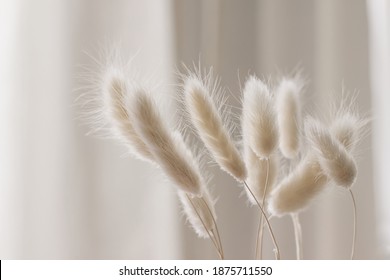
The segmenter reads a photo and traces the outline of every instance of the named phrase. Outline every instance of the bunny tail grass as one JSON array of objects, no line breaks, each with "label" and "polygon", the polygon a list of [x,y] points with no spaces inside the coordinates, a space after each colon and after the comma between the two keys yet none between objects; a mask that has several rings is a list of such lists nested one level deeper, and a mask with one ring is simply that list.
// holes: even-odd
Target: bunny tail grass
[{"label": "bunny tail grass", "polygon": [[246,82],[243,94],[243,104],[242,127],[244,140],[252,149],[259,158],[269,158],[272,152],[274,151],[278,144],[278,131],[276,123],[276,116],[273,101],[269,92],[267,85],[253,75]]},{"label": "bunny tail grass", "polygon": [[240,182],[246,179],[246,172],[245,165],[237,148],[236,147],[223,123],[222,119],[214,102],[210,94],[210,89],[203,83],[201,79],[193,75],[186,78],[184,85],[184,100],[186,108],[190,116],[192,122],[197,131],[199,136],[218,164],[221,168],[232,176]]},{"label": "bunny tail grass", "polygon": [[[272,189],[275,183],[277,175],[277,163],[276,156],[272,155],[269,159],[261,159],[257,157],[257,156],[250,147],[246,146],[244,149],[244,156],[248,174],[246,181],[250,187],[252,192],[255,196],[257,200],[262,202],[263,206],[265,195],[268,195]],[[249,202],[253,205],[257,205],[256,201],[250,192],[245,188],[247,196]]]},{"label": "bunny tail grass", "polygon": [[288,79],[283,79],[277,89],[276,97],[277,99],[276,105],[280,138],[279,146],[282,153],[285,157],[292,159],[298,155],[300,143],[300,135],[301,113],[299,94],[302,88],[302,86],[298,80]]},{"label": "bunny tail grass", "polygon": [[[276,179],[277,171],[276,162],[273,153],[278,143],[278,132],[276,124],[276,116],[273,101],[269,92],[267,85],[253,75],[246,81],[243,93],[242,130],[244,146],[245,161],[247,165],[248,178],[246,180],[249,184],[246,190],[249,201],[253,204],[258,204],[261,200],[261,205],[260,209],[263,213],[262,207],[265,207],[266,197],[271,190]],[[262,246],[264,218],[268,221],[266,216],[260,213],[259,223],[255,249],[256,259],[262,259]]]},{"label": "bunny tail grass", "polygon": [[313,147],[315,152],[318,156],[319,162],[325,174],[330,178],[338,185],[349,189],[353,184],[357,175],[357,167],[353,158],[339,141],[319,122],[311,118],[307,118],[305,121],[305,126],[306,134]]},{"label": "bunny tail grass", "polygon": [[280,252],[278,244],[276,241],[273,231],[268,218],[262,206],[256,198],[254,194],[252,192],[246,181],[243,181],[244,184],[247,189],[252,195],[256,202],[261,212],[264,217],[267,224],[270,235],[274,245],[275,258],[278,260],[280,260]]},{"label": "bunny tail grass", "polygon": [[135,131],[133,124],[126,109],[125,100],[127,93],[128,95],[129,86],[122,71],[115,68],[109,68],[106,72],[103,82],[103,95],[104,113],[110,125],[113,134],[120,140],[126,144],[132,154],[136,156],[137,158],[149,161],[154,161],[153,156],[144,142]]},{"label": "bunny tail grass", "polygon": [[352,187],[357,175],[357,169],[356,164],[353,158],[347,150],[346,147],[352,148],[353,141],[349,141],[353,138],[353,134],[349,133],[344,133],[349,130],[343,130],[343,133],[339,134],[335,137],[317,121],[313,119],[307,119],[305,122],[305,129],[310,142],[312,143],[317,154],[322,168],[327,176],[333,180],[336,184],[349,190],[350,192],[353,204],[354,220],[353,240],[352,242],[351,259],[353,259],[354,255],[356,232],[356,222],[357,224],[356,215],[356,206],[353,194],[350,188]]},{"label": "bunny tail grass", "polygon": [[306,208],[314,197],[323,191],[328,181],[327,177],[323,173],[320,165],[316,159],[312,154],[308,154],[291,173],[280,182],[274,189],[270,196],[268,208],[271,214],[277,216],[281,216],[288,214],[300,212]]},{"label": "bunny tail grass", "polygon": [[[355,148],[361,139],[368,133],[367,125],[369,122],[369,118],[361,117],[358,111],[356,105],[356,96],[344,96],[342,100],[341,104],[338,109],[333,112],[332,116],[334,116],[330,128],[331,133],[342,145],[347,151],[353,153]],[[351,198],[353,210],[353,230],[351,254],[350,259],[354,260],[356,238],[357,232],[357,211],[356,202],[352,190],[348,189]]]},{"label": "bunny tail grass", "polygon": [[136,130],[142,137],[152,153],[157,162],[173,182],[184,191],[196,195],[200,194],[202,188],[205,184],[200,172],[199,164],[195,159],[191,152],[187,147],[180,133],[172,131],[167,126],[162,117],[155,102],[151,97],[151,93],[144,89],[141,88],[131,93],[128,100],[128,111],[132,114],[134,121]]}]

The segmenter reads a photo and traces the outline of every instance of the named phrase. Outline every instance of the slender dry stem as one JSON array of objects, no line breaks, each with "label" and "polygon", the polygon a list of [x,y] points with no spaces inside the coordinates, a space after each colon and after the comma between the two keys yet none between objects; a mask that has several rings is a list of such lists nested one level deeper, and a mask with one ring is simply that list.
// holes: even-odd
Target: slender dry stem
[{"label": "slender dry stem", "polygon": [[303,248],[302,235],[302,231],[298,213],[292,213],[291,216],[294,228],[295,241],[296,247],[296,254],[297,260],[299,260],[303,259]]},{"label": "slender dry stem", "polygon": [[268,219],[265,212],[264,212],[263,208],[253,193],[250,188],[244,180],[243,182],[244,184],[246,188],[247,188],[254,198],[264,217],[266,221],[274,246],[275,258],[278,260],[280,260],[280,251],[274,235],[272,228]]},{"label": "slender dry stem", "polygon": [[[263,232],[264,221],[262,213],[260,213],[260,218],[259,222],[257,238],[256,243],[256,259],[262,259],[263,243]],[[262,206],[264,207],[266,199],[267,190],[268,186],[269,168],[269,160],[270,159],[266,158],[266,176],[264,189],[262,199]]]},{"label": "slender dry stem", "polygon": [[260,260],[262,259],[263,239],[264,222],[264,218],[261,212],[260,213],[259,222],[258,226],[256,242],[255,259]]},{"label": "slender dry stem", "polygon": [[356,202],[354,196],[354,195],[351,189],[349,189],[349,191],[353,206],[354,219],[353,230],[352,248],[351,251],[351,260],[355,259],[354,258],[355,248],[356,243],[357,225],[357,213]]}]

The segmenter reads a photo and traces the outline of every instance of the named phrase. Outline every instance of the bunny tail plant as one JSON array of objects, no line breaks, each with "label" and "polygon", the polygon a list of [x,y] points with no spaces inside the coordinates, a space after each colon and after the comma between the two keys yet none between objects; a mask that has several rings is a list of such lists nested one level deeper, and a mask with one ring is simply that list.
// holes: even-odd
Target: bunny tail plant
[{"label": "bunny tail plant", "polygon": [[[190,119],[197,133],[215,160],[221,168],[237,180],[245,185],[246,189],[251,195],[251,199],[256,202],[261,212],[261,217],[265,217],[275,248],[275,255],[276,259],[280,259],[280,251],[270,224],[263,207],[264,203],[260,203],[262,194],[257,198],[246,181],[248,175],[246,165],[230,135],[229,131],[225,126],[223,122],[224,111],[220,101],[222,92],[218,87],[218,83],[213,81],[212,76],[212,70],[204,77],[199,73],[190,73],[184,77],[183,94],[184,95],[183,102]],[[266,153],[275,145],[271,139],[267,139],[263,136],[263,141],[266,142],[264,149]],[[272,125],[268,124],[269,128]]]},{"label": "bunny tail plant", "polygon": [[213,86],[212,72],[210,72],[208,78],[204,78],[191,72],[185,79],[183,87],[184,103],[190,119],[202,141],[222,170],[226,172],[240,182],[244,181],[247,175],[244,162],[239,152],[231,138],[228,131],[225,126],[223,119],[219,113],[222,109],[217,100],[221,97],[221,93],[216,82]]},{"label": "bunny tail plant", "polygon": [[[303,259],[303,241],[299,215],[332,183],[348,191],[351,197],[354,214],[351,259],[354,259],[357,220],[356,203],[352,189],[357,177],[357,166],[354,155],[355,148],[366,132],[367,118],[360,116],[355,106],[356,98],[344,98],[327,123],[303,114],[302,105],[303,80],[298,77],[284,77],[274,88],[253,75],[247,78],[242,94],[241,135],[242,150],[238,149],[226,103],[226,99],[218,81],[213,78],[212,70],[202,73],[200,68],[191,72],[187,67],[187,72],[179,75],[182,81],[181,89],[178,94],[180,101],[179,105],[186,115],[185,129],[192,129],[199,138],[210,155],[221,169],[243,185],[250,205],[255,205],[260,209],[255,248],[255,259],[262,259],[263,236],[264,226],[268,228],[273,245],[276,259],[280,259],[280,250],[269,220],[287,215],[292,218],[295,237],[297,259]],[[152,88],[128,69],[128,65],[117,63],[119,55],[115,51],[106,64],[97,62],[103,69],[98,78],[91,75],[87,78],[95,84],[90,93],[84,95],[83,109],[88,110],[87,118],[93,121],[94,131],[108,131],[107,135],[120,141],[134,157],[157,166],[177,188],[177,195],[189,223],[199,237],[210,239],[220,259],[224,259],[224,252],[216,221],[215,201],[208,187],[208,179],[199,153],[194,153],[177,126],[166,121],[156,97],[157,88]]]},{"label": "bunny tail plant", "polygon": [[[368,132],[367,127],[369,120],[367,117],[363,117],[359,115],[356,105],[356,95],[351,96],[344,96],[340,106],[332,106],[335,108],[332,113],[332,120],[330,126],[330,132],[345,149],[349,153],[353,154],[357,145]],[[347,186],[346,188],[349,192],[351,198],[354,216],[354,225],[352,245],[351,256],[352,260],[354,257],[357,229],[357,216],[356,203],[352,189]]]},{"label": "bunny tail plant", "polygon": [[[212,205],[208,192],[204,191],[205,183],[200,171],[198,164],[190,151],[186,146],[180,133],[171,130],[166,126],[155,102],[151,96],[150,92],[141,89],[133,91],[133,95],[130,94],[128,110],[132,112],[135,122],[136,129],[145,140],[160,166],[172,180],[185,194],[186,200],[181,199],[185,210],[191,223],[198,234],[206,238],[205,231],[214,244],[221,259],[224,259],[222,247],[214,216],[216,211],[211,210]],[[189,206],[193,207],[193,211],[189,211]],[[184,197],[181,191],[179,196]],[[192,215],[194,211],[197,215]],[[201,224],[204,228],[200,229]]]},{"label": "bunny tail plant", "polygon": [[94,133],[120,141],[126,146],[130,154],[139,159],[153,163],[154,161],[153,156],[148,149],[145,143],[135,131],[133,123],[128,114],[125,103],[131,84],[126,74],[125,67],[121,62],[118,51],[114,50],[106,56],[107,63],[101,63],[99,58],[90,57],[100,69],[100,73],[95,73],[91,70],[86,69],[85,78],[89,84],[83,88],[84,93],[78,97],[77,101],[81,102],[83,111],[83,117],[90,125],[92,129],[89,133]]},{"label": "bunny tail plant", "polygon": [[[260,80],[256,76],[252,76],[246,81],[243,93],[242,128],[244,151],[248,173],[248,179],[251,183],[247,189],[248,198],[250,202],[256,201],[257,203],[261,202],[260,210],[264,208],[267,195],[273,186],[276,176],[275,151],[278,145],[279,131],[275,125],[276,119],[276,114],[273,100],[267,85]],[[256,259],[262,259],[263,222],[264,224],[263,215],[260,215],[256,246]],[[264,216],[267,221],[268,223],[268,218]],[[277,248],[276,241],[274,246]],[[270,163],[271,159],[272,157],[272,165]]]},{"label": "bunny tail plant", "polygon": [[269,207],[269,212],[276,216],[282,216],[289,213],[292,216],[296,238],[297,254],[298,259],[302,258],[302,245],[301,228],[298,218],[298,214],[306,208],[313,199],[325,189],[330,181],[349,190],[353,202],[354,218],[354,228],[351,255],[353,260],[356,235],[356,203],[351,188],[356,179],[357,173],[357,167],[351,151],[361,138],[361,135],[364,131],[364,127],[367,123],[367,119],[361,118],[356,114],[352,114],[351,111],[340,110],[328,128],[320,122],[311,117],[307,117],[305,121],[305,134],[308,143],[309,149],[306,154],[294,170],[278,184],[271,196],[272,198]]},{"label": "bunny tail plant", "polygon": [[[298,74],[293,78],[283,78],[280,82],[276,89],[276,104],[278,120],[278,126],[280,135],[279,144],[280,151],[285,158],[290,161],[294,160],[298,157],[300,152],[301,124],[301,97],[303,86],[303,81]],[[298,213],[296,213],[291,215],[294,227],[295,236],[297,251],[297,259],[302,258],[302,236]]]},{"label": "bunny tail plant", "polygon": [[111,66],[107,71],[103,79],[103,111],[110,125],[113,134],[128,147],[132,154],[141,159],[154,162],[154,157],[143,140],[137,133],[127,111],[125,102],[127,97],[130,85],[125,77],[123,72]]},{"label": "bunny tail plant", "polygon": [[353,158],[341,143],[323,126],[317,121],[311,119],[307,121],[307,127],[308,137],[314,148],[319,159],[320,164],[324,173],[336,183],[336,185],[344,187],[349,190],[353,202],[354,216],[354,229],[351,255],[351,259],[353,259],[354,253],[356,230],[356,203],[352,192],[350,189],[356,178],[357,174],[357,167]]},{"label": "bunny tail plant", "polygon": [[205,238],[210,238],[215,247],[220,259],[224,258],[223,249],[216,222],[215,204],[206,184],[206,180],[202,174],[199,158],[194,156],[192,152],[187,146],[181,134],[175,128],[171,128],[164,120],[156,101],[153,95],[154,91],[127,73],[127,68],[118,66],[107,66],[102,72],[100,85],[96,92],[91,93],[89,98],[94,98],[89,102],[96,105],[90,114],[93,115],[92,119],[97,119],[102,123],[95,130],[108,130],[113,137],[124,143],[132,155],[139,159],[152,163],[161,168],[166,175],[178,188],[178,195],[183,206],[184,211],[191,225],[199,236]]},{"label": "bunny tail plant", "polygon": [[278,124],[280,136],[279,141],[279,148],[284,157],[291,159],[296,158],[300,150],[301,118],[301,107],[300,96],[303,86],[302,80],[298,76],[294,79],[283,78],[276,90],[276,103]]}]

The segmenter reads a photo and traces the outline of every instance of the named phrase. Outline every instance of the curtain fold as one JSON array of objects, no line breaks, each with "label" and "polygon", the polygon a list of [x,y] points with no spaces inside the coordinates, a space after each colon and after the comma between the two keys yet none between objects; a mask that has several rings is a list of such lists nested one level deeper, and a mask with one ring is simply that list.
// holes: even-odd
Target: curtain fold
[{"label": "curtain fold", "polygon": [[373,145],[373,155],[374,159],[373,174],[375,187],[376,201],[375,209],[378,217],[378,234],[379,238],[378,245],[378,250],[383,258],[390,259],[390,227],[388,222],[390,219],[390,210],[388,200],[390,196],[390,190],[388,186],[389,178],[388,170],[390,154],[390,150],[387,144],[390,140],[390,131],[389,127],[390,119],[390,114],[388,108],[390,101],[389,95],[390,89],[390,83],[389,79],[390,73],[390,6],[388,1],[367,1],[367,9],[369,21],[369,27],[370,35],[369,39],[370,45],[370,77],[373,101],[372,115],[373,121],[373,129],[372,133]]}]

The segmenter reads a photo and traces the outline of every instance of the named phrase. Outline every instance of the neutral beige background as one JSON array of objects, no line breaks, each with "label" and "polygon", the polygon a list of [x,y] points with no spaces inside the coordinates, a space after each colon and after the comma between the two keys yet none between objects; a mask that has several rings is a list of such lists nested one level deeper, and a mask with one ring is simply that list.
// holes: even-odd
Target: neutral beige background
[{"label": "neutral beige background", "polygon": [[[387,138],[383,104],[386,100],[386,79],[378,80],[381,58],[388,65],[388,49],[376,41],[388,34],[389,24],[380,20],[373,1],[249,1],[193,1],[189,0],[145,1],[58,1],[41,0],[37,1],[1,1],[1,116],[0,239],[0,258],[91,259],[204,259],[217,257],[208,240],[199,240],[189,228],[181,215],[174,188],[155,167],[126,156],[126,149],[116,142],[85,135],[89,128],[80,122],[80,107],[73,103],[80,90],[80,65],[90,65],[91,61],[83,51],[93,53],[112,42],[122,41],[124,58],[136,55],[133,63],[142,75],[152,76],[166,85],[161,94],[168,104],[173,98],[177,78],[174,74],[182,62],[188,65],[199,62],[206,67],[213,66],[231,95],[229,102],[236,106],[240,97],[239,85],[250,72],[266,78],[288,73],[300,66],[308,80],[305,96],[305,110],[320,117],[327,114],[330,100],[339,100],[342,87],[360,92],[357,99],[361,112],[372,112],[374,132],[362,141],[359,151],[359,176],[354,188],[358,205],[359,217],[356,257],[360,259],[390,258],[387,219],[390,212],[383,187],[386,183],[385,159],[389,152],[381,139]],[[305,259],[345,259],[349,256],[352,226],[352,214],[348,194],[333,187],[302,215]],[[257,211],[248,207],[241,186],[214,166],[210,166],[214,193],[219,197],[217,206],[218,220],[227,259],[249,259],[253,257]],[[291,220],[284,218],[273,221],[284,259],[295,258]],[[273,258],[271,243],[267,238],[265,257]],[[172,119],[173,102],[166,111],[166,116]],[[385,2],[383,11],[390,11]]]}]

